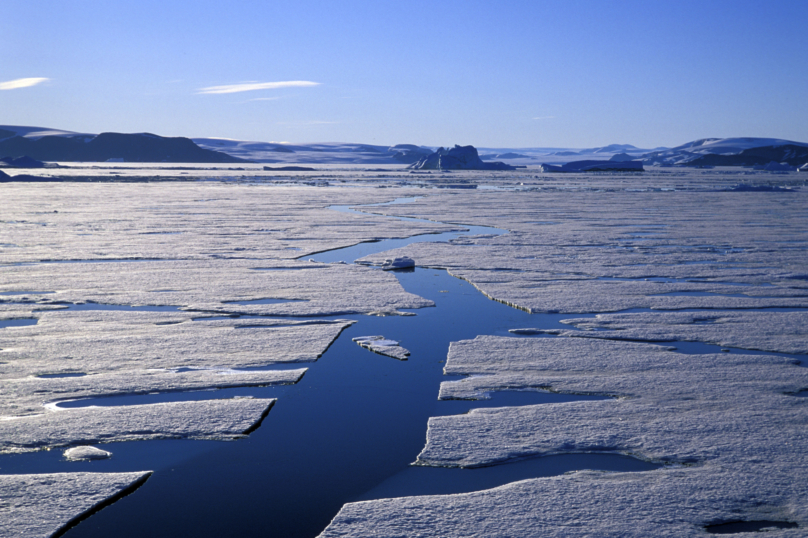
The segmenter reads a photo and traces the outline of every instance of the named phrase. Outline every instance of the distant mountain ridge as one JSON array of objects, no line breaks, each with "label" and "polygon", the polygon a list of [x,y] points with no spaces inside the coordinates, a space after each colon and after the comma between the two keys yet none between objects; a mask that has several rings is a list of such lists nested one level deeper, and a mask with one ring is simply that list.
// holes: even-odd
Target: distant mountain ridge
[{"label": "distant mountain ridge", "polygon": [[783,139],[744,137],[746,138],[712,138],[696,140],[667,150],[651,152],[643,156],[643,161],[648,164],[703,166],[739,166],[760,165],[772,162],[787,162],[795,167],[808,161],[808,143],[797,142]]},{"label": "distant mountain ridge", "polygon": [[[106,161],[112,159],[130,162],[172,162],[223,163],[253,162],[286,165],[330,164],[339,165],[410,165],[432,154],[438,148],[413,144],[380,145],[355,143],[329,143],[295,144],[210,138],[163,137],[148,133],[128,134],[113,133],[91,134],[39,127],[0,125],[0,158],[28,156],[41,161]],[[808,143],[772,138],[737,137],[733,138],[707,138],[696,140],[671,148],[642,149],[630,144],[617,144],[581,149],[557,147],[499,148],[477,147],[482,161],[500,160],[511,166],[534,166],[540,163],[559,165],[572,161],[610,159],[617,155],[623,160],[637,160],[648,166],[745,166],[766,165],[772,161],[798,167],[808,162],[808,156],[802,148],[808,148]]]},{"label": "distant mountain ridge", "polygon": [[34,131],[6,126],[0,126],[0,157],[6,156],[16,158],[25,156],[42,161],[83,162],[101,162],[111,160],[119,160],[125,162],[214,163],[234,163],[247,161],[224,153],[201,148],[189,139],[182,137],[163,137],[148,133],[129,134],[115,133],[102,133],[97,135],[77,134],[50,130]]}]

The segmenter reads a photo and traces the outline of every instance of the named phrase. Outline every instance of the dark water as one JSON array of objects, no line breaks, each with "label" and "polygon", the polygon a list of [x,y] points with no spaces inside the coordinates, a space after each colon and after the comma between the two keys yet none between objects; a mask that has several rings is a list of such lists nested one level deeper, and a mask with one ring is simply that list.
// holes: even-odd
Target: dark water
[{"label": "dark water", "polygon": [[[377,487],[379,495],[405,495],[428,491],[455,492],[483,489],[521,479],[581,469],[644,470],[655,466],[635,459],[606,454],[570,455],[561,459],[539,459],[475,470],[428,470],[409,467],[425,444],[426,421],[431,416],[465,412],[474,407],[576,400],[583,397],[536,392],[500,393],[489,401],[436,401],[449,342],[486,334],[508,335],[507,329],[526,324],[543,326],[541,315],[530,315],[482,297],[471,285],[437,270],[420,269],[397,275],[407,290],[436,301],[437,308],[418,309],[413,317],[361,317],[358,323],[346,330],[296,386],[232,389],[208,394],[212,397],[237,394],[280,397],[262,425],[246,439],[233,442],[164,441],[102,445],[113,453],[113,459],[86,463],[60,463],[50,454],[49,470],[155,470],[153,477],[136,492],[79,524],[65,535],[70,537],[133,536],[317,536],[345,502],[374,495],[370,491]],[[352,337],[378,333],[397,340],[413,354],[403,362],[366,351],[351,341]],[[555,316],[546,316],[548,325],[556,326]]]}]

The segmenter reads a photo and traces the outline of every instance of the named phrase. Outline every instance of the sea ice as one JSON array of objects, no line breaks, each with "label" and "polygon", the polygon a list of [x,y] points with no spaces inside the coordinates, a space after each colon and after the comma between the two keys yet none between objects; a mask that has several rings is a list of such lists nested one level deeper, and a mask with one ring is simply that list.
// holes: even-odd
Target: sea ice
[{"label": "sea ice", "polygon": [[390,270],[411,268],[415,267],[415,261],[408,257],[395,257],[397,258],[386,259],[382,265],[381,268],[385,270]]},{"label": "sea ice", "polygon": [[405,361],[410,354],[408,350],[400,346],[398,341],[390,340],[380,335],[376,336],[367,336],[355,337],[352,340],[362,347],[376,353]]},{"label": "sea ice", "polygon": [[[808,372],[790,359],[773,356],[723,354],[683,355],[661,346],[640,343],[562,338],[524,338],[483,336],[451,344],[445,373],[472,375],[464,380],[442,383],[441,398],[478,398],[493,390],[535,389],[612,395],[615,399],[472,410],[469,414],[430,418],[426,446],[416,461],[421,465],[470,467],[495,464],[516,458],[575,452],[617,452],[670,464],[661,470],[633,474],[580,472],[558,477],[526,480],[487,491],[458,495],[390,499],[347,504],[321,536],[363,536],[372,530],[378,536],[684,536],[702,536],[706,525],[737,520],[789,521],[808,526],[808,511],[802,501],[808,493],[808,455],[808,407],[792,394],[808,385]],[[800,536],[794,530],[778,530],[776,536]]]},{"label": "sea ice", "polygon": [[0,420],[0,453],[17,453],[59,447],[107,442],[158,439],[201,439],[228,440],[242,438],[261,421],[274,403],[275,399],[238,398],[232,399],[175,402],[127,406],[74,408],[28,416],[17,417]]},{"label": "sea ice", "polygon": [[716,312],[599,314],[596,318],[567,319],[561,322],[577,327],[578,331],[557,331],[560,335],[568,336],[656,342],[675,341],[696,341],[737,348],[795,354],[808,354],[808,311],[784,312],[758,312],[714,311]]},{"label": "sea ice", "polygon": [[808,298],[804,258],[808,245],[808,224],[804,218],[807,192],[797,191],[783,195],[754,192],[742,197],[730,192],[699,192],[699,204],[693,204],[693,192],[632,192],[624,188],[604,188],[600,182],[590,190],[501,193],[477,190],[447,201],[441,197],[420,198],[409,204],[384,206],[383,213],[447,221],[480,224],[509,229],[508,235],[469,237],[447,243],[419,243],[362,259],[376,264],[392,256],[407,256],[419,260],[419,266],[447,268],[451,274],[469,281],[488,297],[527,311],[572,313],[611,312],[635,308],[662,310],[707,309],[808,308]]},{"label": "sea ice", "polygon": [[53,377],[30,376],[3,380],[3,390],[0,394],[0,419],[9,417],[39,414],[43,413],[43,404],[50,410],[60,410],[52,405],[61,401],[122,395],[219,389],[237,387],[291,384],[298,382],[306,372],[306,368],[290,370],[268,370],[246,371],[219,369],[200,369],[174,369],[156,368],[101,372],[82,375],[78,374]]},{"label": "sea ice", "polygon": [[[279,363],[309,362],[316,360],[341,331],[353,322],[349,320],[321,321],[317,323],[301,320],[257,319],[253,320],[219,319],[192,321],[190,314],[176,313],[109,311],[56,311],[37,314],[39,324],[0,331],[1,364],[0,379],[18,379],[32,375],[54,374],[79,372],[89,374],[130,370],[191,368],[202,369],[241,368],[263,366]],[[165,378],[176,382],[183,377]]]},{"label": "sea ice", "polygon": [[405,497],[346,504],[319,538],[356,538],[370,536],[382,538],[406,537],[549,538],[646,538],[650,536],[670,538],[704,537],[706,525],[739,520],[769,520],[799,522],[801,528],[773,531],[765,535],[780,538],[804,537],[808,512],[803,501],[806,488],[780,473],[776,480],[759,480],[769,470],[761,465],[754,474],[742,469],[675,468],[639,473],[576,472],[556,477],[524,480],[489,490],[458,495]]},{"label": "sea ice", "polygon": [[24,475],[0,475],[0,538],[22,537],[29,538],[44,538],[52,536],[77,518],[117,496],[137,488],[152,474],[148,472],[112,473],[67,473]]},{"label": "sea ice", "polygon": [[64,455],[65,459],[71,461],[79,461],[105,459],[111,457],[112,453],[108,451],[102,450],[92,446],[78,446],[80,447],[75,447],[65,450]]}]

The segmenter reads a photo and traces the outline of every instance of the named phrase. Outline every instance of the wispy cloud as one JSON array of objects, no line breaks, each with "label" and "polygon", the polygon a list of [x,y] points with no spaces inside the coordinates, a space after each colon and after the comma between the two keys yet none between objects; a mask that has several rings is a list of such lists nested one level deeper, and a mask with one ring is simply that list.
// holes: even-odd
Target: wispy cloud
[{"label": "wispy cloud", "polygon": [[244,102],[263,101],[272,101],[281,99],[281,97],[264,97],[262,98],[256,98],[250,99]]},{"label": "wispy cloud", "polygon": [[34,86],[41,83],[45,82],[49,80],[48,78],[22,78],[4,82],[0,82],[0,90],[10,90]]},{"label": "wispy cloud", "polygon": [[542,116],[540,117],[533,117],[532,120],[540,120],[553,119],[556,117],[554,116]]},{"label": "wispy cloud", "polygon": [[320,85],[318,82],[304,81],[281,81],[277,82],[250,82],[228,85],[214,86],[198,89],[197,94],[225,94],[261,90],[294,87],[308,87]]}]

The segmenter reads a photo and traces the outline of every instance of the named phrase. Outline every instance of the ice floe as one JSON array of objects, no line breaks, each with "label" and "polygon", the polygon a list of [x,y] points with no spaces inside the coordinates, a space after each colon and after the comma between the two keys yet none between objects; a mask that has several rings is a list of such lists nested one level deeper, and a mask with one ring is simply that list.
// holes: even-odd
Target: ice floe
[{"label": "ice floe", "polygon": [[557,334],[569,336],[657,342],[674,341],[696,341],[744,349],[796,354],[808,354],[808,311],[786,312],[755,312],[717,311],[716,312],[599,314],[594,318],[583,318],[563,320],[565,324],[574,325],[579,331],[553,331]]},{"label": "ice floe", "polygon": [[275,399],[238,398],[232,399],[161,403],[154,404],[110,407],[94,407],[67,409],[35,415],[16,417],[12,420],[0,420],[0,453],[16,453],[75,445],[93,444],[102,442],[159,439],[202,439],[229,440],[242,438],[259,424],[274,403]]},{"label": "ice floe", "polygon": [[406,257],[399,257],[388,259],[384,261],[381,267],[383,270],[387,270],[406,269],[415,267],[415,262],[411,258],[404,256]]},{"label": "ice floe", "polygon": [[7,379],[3,381],[3,391],[0,395],[0,418],[27,415],[41,414],[44,407],[56,412],[60,409],[57,405],[60,401],[124,395],[219,389],[252,386],[265,386],[297,383],[306,372],[305,368],[289,370],[256,370],[252,371],[217,369],[197,369],[168,369],[162,368],[140,369],[129,369],[117,372],[103,372],[91,374],[61,374]]},{"label": "ice floe", "polygon": [[0,537],[7,538],[23,536],[27,538],[44,538],[52,536],[89,512],[102,506],[107,502],[139,487],[152,473],[148,471],[123,473],[67,473],[24,475],[0,475]]},{"label": "ice floe", "polygon": [[376,353],[405,361],[410,354],[408,350],[400,346],[398,341],[387,339],[384,336],[379,335],[375,336],[362,336],[351,339],[362,347]]},{"label": "ice floe", "polygon": [[[456,495],[409,497],[346,504],[320,537],[325,538],[374,536],[390,538],[403,536],[480,537],[561,537],[645,538],[649,536],[684,538],[706,536],[705,527],[712,524],[742,520],[770,520],[800,523],[800,528],[780,530],[765,535],[787,538],[804,537],[808,512],[798,496],[804,494],[804,488],[779,473],[776,480],[759,480],[759,474],[744,470],[720,469],[680,468],[638,473],[578,472],[551,478],[524,480],[489,490]],[[764,475],[769,469],[759,469]],[[780,484],[789,485],[784,491]]]},{"label": "ice floe", "polygon": [[[129,370],[192,368],[197,369],[244,368],[283,363],[310,362],[317,358],[351,321],[347,320],[313,322],[302,320],[261,319],[257,320],[219,319],[192,321],[191,314],[107,311],[58,311],[38,314],[39,324],[0,331],[1,364],[0,379],[19,379],[32,375],[82,372],[88,374],[119,372]],[[163,382],[175,383],[194,377],[162,377]],[[218,383],[214,376],[207,376],[207,382]]]},{"label": "ice floe", "polygon": [[[474,409],[469,414],[430,418],[426,446],[417,460],[420,465],[472,467],[543,455],[583,452],[617,452],[671,464],[663,469],[635,474],[579,472],[559,477],[525,480],[487,491],[458,495],[391,499],[346,505],[321,536],[360,536],[372,530],[379,536],[414,535],[473,536],[701,536],[706,525],[737,520],[775,520],[808,525],[808,510],[801,501],[808,491],[805,478],[808,408],[791,394],[808,384],[808,371],[794,365],[795,360],[759,355],[683,355],[661,346],[640,343],[556,338],[522,339],[481,335],[473,340],[452,343],[445,372],[472,375],[460,381],[442,383],[441,398],[477,398],[492,390],[537,389],[613,395],[616,399],[503,408]],[[783,529],[778,536],[799,536],[798,532]]]}]

